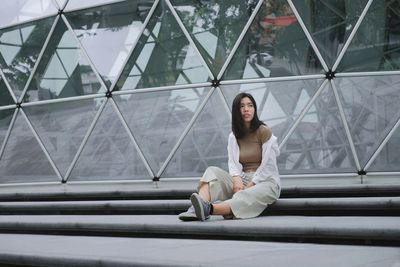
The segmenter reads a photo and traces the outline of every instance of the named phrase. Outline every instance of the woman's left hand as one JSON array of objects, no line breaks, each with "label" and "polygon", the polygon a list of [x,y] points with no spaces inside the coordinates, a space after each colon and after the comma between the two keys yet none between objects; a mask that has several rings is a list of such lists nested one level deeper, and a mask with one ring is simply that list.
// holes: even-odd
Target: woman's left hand
[{"label": "woman's left hand", "polygon": [[245,187],[245,189],[249,188],[255,185],[255,183],[253,182],[248,183]]}]

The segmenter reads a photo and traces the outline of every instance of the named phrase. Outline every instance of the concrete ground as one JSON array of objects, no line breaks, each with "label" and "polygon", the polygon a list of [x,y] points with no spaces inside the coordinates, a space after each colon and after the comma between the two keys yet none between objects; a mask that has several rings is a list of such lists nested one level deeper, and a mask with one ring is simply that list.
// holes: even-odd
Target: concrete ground
[{"label": "concrete ground", "polygon": [[311,267],[400,267],[400,247],[395,247],[315,244],[245,241],[212,240],[174,239],[140,238],[114,237],[39,235],[11,234],[0,234],[0,257],[3,262],[8,259],[12,262],[21,262],[28,261],[36,266],[170,266],[227,266],[300,267],[304,266]]}]

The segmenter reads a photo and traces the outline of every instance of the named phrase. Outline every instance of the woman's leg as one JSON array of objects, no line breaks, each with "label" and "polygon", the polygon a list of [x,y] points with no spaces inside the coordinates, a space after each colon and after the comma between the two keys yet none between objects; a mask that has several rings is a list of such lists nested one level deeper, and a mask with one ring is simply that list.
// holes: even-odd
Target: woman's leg
[{"label": "woman's leg", "polygon": [[220,203],[211,204],[213,205],[213,211],[212,215],[220,215],[225,216],[233,214],[230,206],[227,202],[222,202]]},{"label": "woman's leg", "polygon": [[199,195],[203,198],[203,200],[210,202],[211,201],[210,188],[210,187],[208,182],[200,182],[200,184],[198,190]]}]

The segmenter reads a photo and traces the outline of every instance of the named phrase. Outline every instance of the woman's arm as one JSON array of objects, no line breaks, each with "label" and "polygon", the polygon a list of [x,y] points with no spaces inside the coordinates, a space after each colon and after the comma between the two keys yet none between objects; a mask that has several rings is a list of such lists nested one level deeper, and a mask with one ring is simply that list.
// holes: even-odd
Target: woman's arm
[{"label": "woman's arm", "polygon": [[232,132],[229,136],[228,141],[228,162],[229,172],[230,174],[233,178],[233,190],[235,193],[241,190],[245,189],[242,178],[241,177],[243,173],[243,168],[239,161],[239,148],[235,137]]}]

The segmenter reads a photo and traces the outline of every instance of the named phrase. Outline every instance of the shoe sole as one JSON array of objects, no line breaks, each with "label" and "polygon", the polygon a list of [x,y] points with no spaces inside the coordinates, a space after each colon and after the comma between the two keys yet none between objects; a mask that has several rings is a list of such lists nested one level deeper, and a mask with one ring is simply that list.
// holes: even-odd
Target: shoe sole
[{"label": "shoe sole", "polygon": [[179,215],[179,219],[183,221],[196,221],[198,220],[197,215],[193,214],[184,213]]},{"label": "shoe sole", "polygon": [[203,207],[202,202],[199,195],[195,193],[193,193],[190,198],[192,204],[195,210],[196,215],[199,220],[204,221],[205,221],[204,211]]}]

